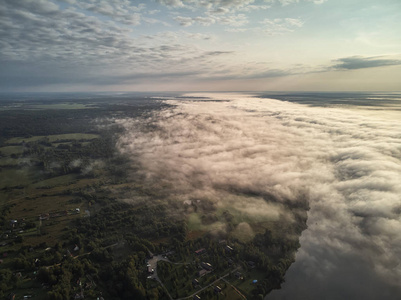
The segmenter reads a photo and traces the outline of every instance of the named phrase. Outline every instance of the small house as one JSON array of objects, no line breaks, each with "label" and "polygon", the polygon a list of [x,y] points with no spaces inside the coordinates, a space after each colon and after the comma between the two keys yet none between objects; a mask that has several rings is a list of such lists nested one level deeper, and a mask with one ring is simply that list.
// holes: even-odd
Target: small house
[{"label": "small house", "polygon": [[206,262],[201,262],[201,267],[206,270],[209,271],[211,271],[213,268],[211,264]]},{"label": "small house", "polygon": [[231,252],[235,250],[231,247],[227,245],[226,244],[225,249],[227,252]]},{"label": "small house", "polygon": [[199,281],[196,279],[195,278],[192,282],[192,284],[194,287],[199,286]]},{"label": "small house", "polygon": [[195,251],[196,256],[197,255],[200,255],[206,253],[206,249],[205,248],[201,248],[201,249]]}]

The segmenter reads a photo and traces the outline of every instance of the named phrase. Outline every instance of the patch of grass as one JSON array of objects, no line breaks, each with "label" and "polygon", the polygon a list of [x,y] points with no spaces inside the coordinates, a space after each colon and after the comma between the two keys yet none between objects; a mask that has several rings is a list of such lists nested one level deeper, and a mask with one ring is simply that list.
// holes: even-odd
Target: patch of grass
[{"label": "patch of grass", "polygon": [[68,103],[70,102],[66,103],[48,104],[43,104],[31,105],[30,104],[29,109],[38,109],[42,110],[47,109],[92,109],[96,107],[87,106],[86,104],[76,103]]},{"label": "patch of grass", "polygon": [[202,231],[198,230],[196,231],[189,231],[187,234],[186,239],[189,240],[195,240],[199,238],[200,238],[206,234],[206,231]]},{"label": "patch of grass", "polygon": [[243,300],[244,298],[239,295],[230,285],[227,285],[227,288],[223,291],[224,293],[224,297],[225,299],[236,300]]},{"label": "patch of grass", "polygon": [[76,175],[74,174],[66,174],[68,175],[63,175],[40,181],[32,185],[31,187],[36,188],[51,187],[62,186],[66,186],[76,181]]},{"label": "patch of grass", "polygon": [[189,215],[187,223],[188,229],[188,230],[192,231],[196,231],[201,229],[202,227],[201,219],[198,213],[193,213]]},{"label": "patch of grass", "polygon": [[75,133],[71,134],[67,134],[53,135],[48,136],[50,142],[54,142],[62,140],[90,140],[99,138],[99,135],[95,134],[79,133]]},{"label": "patch of grass", "polygon": [[16,296],[15,299],[24,299],[24,296],[29,295],[30,295],[35,299],[45,299],[48,292],[44,289],[42,287],[38,281],[28,278],[24,278],[21,283],[17,291],[15,291]]},{"label": "patch of grass", "polygon": [[83,140],[90,140],[94,139],[99,138],[99,135],[95,134],[79,133],[73,133],[69,134],[65,134],[53,135],[44,136],[22,137],[17,137],[6,140],[6,144],[19,144],[23,142],[23,141],[28,142],[33,142],[38,141],[45,138],[48,138],[49,142],[54,143],[52,142],[62,141]]},{"label": "patch of grass", "polygon": [[11,158],[5,157],[2,158],[0,158],[0,167],[3,166],[12,166],[14,167],[18,165],[20,160]]},{"label": "patch of grass", "polygon": [[[68,146],[72,145],[72,142],[63,142],[57,143],[59,142],[53,142],[52,145],[54,147],[58,147],[60,145],[68,145]],[[85,143],[80,143],[83,144]]]},{"label": "patch of grass", "polygon": [[0,148],[0,153],[3,155],[8,156],[12,156],[10,155],[15,154],[17,155],[22,153],[23,151],[23,147],[19,146],[5,146]]},{"label": "patch of grass", "polygon": [[31,175],[29,171],[25,169],[18,169],[20,170],[11,169],[9,170],[5,169],[0,172],[0,189],[7,187],[25,186],[31,183],[33,178],[29,175]]},{"label": "patch of grass", "polygon": [[4,143],[9,144],[21,144],[23,142],[34,142],[42,139],[46,137],[47,136],[33,136],[31,137],[16,137],[9,139]]},{"label": "patch of grass", "polygon": [[260,271],[256,269],[252,269],[252,270],[243,273],[245,279],[241,280],[237,279],[233,280],[229,280],[231,284],[232,284],[238,289],[242,292],[247,295],[252,295],[252,290],[256,289],[255,288],[255,285],[252,280],[256,280],[261,281],[265,278],[267,274],[264,272]]},{"label": "patch of grass", "polygon": [[72,199],[72,196],[57,196],[45,197],[46,196],[29,199],[20,199],[14,202],[16,205],[12,208],[9,215],[11,219],[32,218],[36,218],[41,214],[48,213],[54,211],[64,210],[73,208],[77,205],[67,203]]}]

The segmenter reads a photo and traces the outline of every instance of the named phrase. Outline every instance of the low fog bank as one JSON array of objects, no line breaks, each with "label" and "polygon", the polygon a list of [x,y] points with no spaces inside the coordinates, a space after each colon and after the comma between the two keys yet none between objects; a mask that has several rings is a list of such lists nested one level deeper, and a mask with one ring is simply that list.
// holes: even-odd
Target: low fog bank
[{"label": "low fog bank", "polygon": [[[198,95],[217,100],[231,100],[227,101],[197,101],[188,94],[188,102],[183,99],[166,101],[176,107],[158,112],[150,120],[124,119],[117,122],[126,128],[126,133],[119,141],[119,150],[130,155],[136,162],[140,161],[140,172],[146,182],[155,189],[170,191],[168,195],[178,201],[208,199],[218,207],[232,209],[245,218],[293,221],[294,217],[306,209],[305,201],[309,202],[308,227],[301,236],[301,248],[297,255],[297,261],[289,270],[282,290],[273,292],[269,299],[305,299],[384,298],[393,299],[395,294],[401,293],[399,282],[401,275],[401,239],[399,234],[401,227],[401,124],[395,118],[386,118],[384,114],[370,114],[354,109],[312,107],[270,99],[253,98],[249,96],[228,94]],[[243,228],[249,228],[241,222]]]},{"label": "low fog bank", "polygon": [[[303,145],[303,139],[288,131],[285,138],[277,136],[274,131],[266,131],[272,125],[253,114],[231,108],[232,102],[226,101],[207,101],[206,98],[189,97],[190,101],[180,100],[166,101],[175,107],[158,112],[153,117],[146,120],[136,119],[126,119],[116,121],[126,129],[126,133],[119,141],[119,147],[123,153],[127,153],[138,166],[134,176],[144,178],[143,184],[149,189],[156,191],[183,205],[189,201],[207,203],[213,206],[216,213],[227,209],[236,219],[238,235],[245,236],[242,232],[246,230],[246,239],[251,239],[255,233],[248,224],[270,221],[280,221],[291,224],[304,216],[307,208],[308,189],[303,171],[310,162],[310,153],[305,153],[304,158],[300,161],[295,150]],[[212,227],[224,232],[224,224],[215,223]],[[291,140],[293,147],[283,151],[287,140]]]}]

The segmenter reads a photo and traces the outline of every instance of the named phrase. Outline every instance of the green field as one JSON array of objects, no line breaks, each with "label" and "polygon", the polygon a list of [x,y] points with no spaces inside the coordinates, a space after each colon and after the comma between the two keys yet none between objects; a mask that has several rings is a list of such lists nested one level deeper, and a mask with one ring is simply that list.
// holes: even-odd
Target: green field
[{"label": "green field", "polygon": [[61,186],[67,186],[72,183],[76,181],[76,177],[78,177],[74,174],[66,174],[68,175],[64,175],[55,177],[49,179],[43,180],[31,185],[32,188],[54,187]]},{"label": "green field", "polygon": [[20,146],[7,146],[3,147],[0,147],[0,152],[2,155],[9,156],[13,154],[21,154],[23,152],[23,148]]},{"label": "green field", "polygon": [[0,189],[2,189],[6,187],[11,187],[26,186],[33,182],[34,178],[33,179],[33,174],[27,169],[5,169],[0,172],[1,181],[0,182]]},{"label": "green field", "polygon": [[27,103],[16,103],[12,105],[4,105],[0,106],[0,111],[17,110],[69,110],[73,110],[94,109],[98,107],[91,105],[93,104],[88,104],[69,102],[62,102],[60,103],[38,104],[31,103],[25,104]]},{"label": "green field", "polygon": [[86,104],[76,103],[58,103],[56,104],[45,104],[31,105],[30,104],[29,109],[43,109],[41,110],[48,109],[52,109],[56,110],[61,109],[92,109],[96,107],[88,106]]},{"label": "green field", "polygon": [[203,230],[204,225],[203,227],[199,214],[195,213],[193,213],[188,216],[188,228],[190,231],[194,231]]},{"label": "green field", "polygon": [[257,279],[259,283],[260,282],[265,278],[267,274],[266,273],[256,269],[253,269],[249,271],[241,272],[241,273],[244,277],[242,280],[238,279],[232,278],[228,281],[232,284],[237,288],[243,293],[247,295],[250,295],[255,288],[255,283],[252,282]]},{"label": "green field", "polygon": [[18,137],[12,138],[6,141],[6,144],[20,144],[23,142],[33,142],[45,139],[52,143],[59,141],[70,140],[90,140],[94,139],[99,138],[99,135],[95,134],[77,133],[73,133],[69,134],[61,134],[57,135],[41,136],[35,136],[26,138],[24,137]]},{"label": "green field", "polygon": [[7,157],[3,157],[1,158],[0,159],[0,167],[8,166],[12,166],[15,167],[21,162],[20,160]]}]

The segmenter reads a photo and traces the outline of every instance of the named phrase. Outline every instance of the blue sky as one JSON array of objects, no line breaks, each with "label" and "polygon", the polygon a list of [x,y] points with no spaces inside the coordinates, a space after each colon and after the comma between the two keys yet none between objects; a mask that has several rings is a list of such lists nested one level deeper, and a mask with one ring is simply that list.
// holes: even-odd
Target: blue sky
[{"label": "blue sky", "polygon": [[124,0],[89,0],[85,1],[65,0],[0,0],[0,7],[0,91],[252,91],[282,90],[335,91],[401,91],[401,0],[173,0],[136,1]]}]

